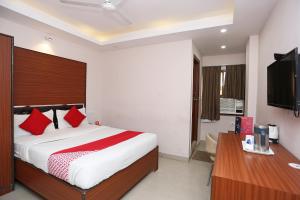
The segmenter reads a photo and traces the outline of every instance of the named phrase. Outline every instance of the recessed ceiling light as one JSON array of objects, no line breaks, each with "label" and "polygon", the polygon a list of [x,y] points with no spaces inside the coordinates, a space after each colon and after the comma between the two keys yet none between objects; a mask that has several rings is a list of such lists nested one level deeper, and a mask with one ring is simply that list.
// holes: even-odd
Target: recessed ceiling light
[{"label": "recessed ceiling light", "polygon": [[222,45],[221,48],[222,49],[226,49],[226,45]]},{"label": "recessed ceiling light", "polygon": [[226,33],[227,31],[228,30],[224,28],[219,31],[222,33]]}]

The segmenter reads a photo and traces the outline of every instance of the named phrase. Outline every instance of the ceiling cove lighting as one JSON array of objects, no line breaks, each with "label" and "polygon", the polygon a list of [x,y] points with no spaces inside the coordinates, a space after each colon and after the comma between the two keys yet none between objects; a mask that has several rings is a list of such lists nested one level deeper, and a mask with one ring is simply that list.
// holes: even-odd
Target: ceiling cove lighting
[{"label": "ceiling cove lighting", "polygon": [[226,49],[226,45],[223,45],[219,48],[223,49]]},{"label": "ceiling cove lighting", "polygon": [[224,28],[219,31],[222,33],[226,33],[227,31],[228,30]]}]

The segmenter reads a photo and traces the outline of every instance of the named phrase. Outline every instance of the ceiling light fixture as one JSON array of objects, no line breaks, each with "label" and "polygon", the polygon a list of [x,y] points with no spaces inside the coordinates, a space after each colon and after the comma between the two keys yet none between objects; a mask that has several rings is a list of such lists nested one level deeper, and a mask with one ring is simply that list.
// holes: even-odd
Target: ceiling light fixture
[{"label": "ceiling light fixture", "polygon": [[219,31],[222,33],[226,33],[227,31],[228,30],[224,28]]},{"label": "ceiling light fixture", "polygon": [[219,48],[223,49],[226,49],[226,45],[223,45]]}]

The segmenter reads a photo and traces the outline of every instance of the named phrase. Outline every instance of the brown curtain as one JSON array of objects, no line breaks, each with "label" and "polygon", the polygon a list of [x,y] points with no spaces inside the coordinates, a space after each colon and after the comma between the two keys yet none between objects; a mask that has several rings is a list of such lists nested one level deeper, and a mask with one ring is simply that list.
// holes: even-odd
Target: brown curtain
[{"label": "brown curtain", "polygon": [[201,118],[204,119],[215,120],[219,120],[220,118],[220,78],[221,68],[222,67],[219,66],[215,67],[203,67],[203,83],[202,104],[202,114]]},{"label": "brown curtain", "polygon": [[231,66],[226,66],[225,85],[224,83],[223,93],[222,97],[226,98],[241,99],[243,100],[245,97],[245,65],[233,65]]}]

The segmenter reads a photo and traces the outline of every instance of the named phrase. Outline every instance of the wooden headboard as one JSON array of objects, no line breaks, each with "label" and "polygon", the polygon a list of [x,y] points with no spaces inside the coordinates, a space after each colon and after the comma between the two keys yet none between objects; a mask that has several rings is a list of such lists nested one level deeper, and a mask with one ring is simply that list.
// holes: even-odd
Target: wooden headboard
[{"label": "wooden headboard", "polygon": [[48,105],[57,104],[86,103],[86,63],[81,62],[46,54],[18,47],[14,47],[14,73],[13,78],[14,90],[13,94],[14,100],[14,106],[23,105]]}]

